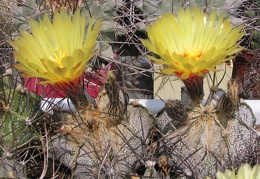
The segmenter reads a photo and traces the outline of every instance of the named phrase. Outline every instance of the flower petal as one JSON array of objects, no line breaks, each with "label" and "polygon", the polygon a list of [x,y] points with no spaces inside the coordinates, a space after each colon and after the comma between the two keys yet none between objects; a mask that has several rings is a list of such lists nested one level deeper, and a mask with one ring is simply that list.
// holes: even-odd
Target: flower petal
[{"label": "flower petal", "polygon": [[55,12],[53,18],[53,23],[45,13],[43,19],[38,22],[32,19],[28,20],[29,25],[32,33],[30,34],[25,31],[21,31],[21,35],[16,39],[9,42],[14,49],[14,57],[21,63],[14,65],[17,69],[21,70],[26,77],[38,77],[43,79],[42,84],[47,83],[55,84],[56,83],[69,83],[84,73],[86,63],[98,52],[95,49],[96,43],[96,39],[101,28],[101,20],[97,20],[94,26],[94,17],[91,18],[89,24],[86,36],[84,40],[85,26],[85,14],[80,14],[80,10],[77,10],[72,16],[64,10],[59,11],[61,12]]},{"label": "flower petal", "polygon": [[174,72],[183,79],[187,78],[191,75],[196,75],[200,76],[205,74],[206,71],[213,70],[215,66],[228,60],[232,59],[235,54],[242,50],[236,43],[241,39],[244,33],[241,33],[242,26],[234,28],[232,26],[229,19],[224,19],[224,16],[217,17],[216,11],[214,11],[208,15],[197,8],[188,8],[184,9],[180,9],[177,14],[164,14],[160,17],[156,18],[156,22],[151,23],[147,28],[148,40],[140,40],[146,48],[152,52],[160,56],[161,59],[149,56],[148,57],[156,63],[167,65],[162,71],[164,73]]}]

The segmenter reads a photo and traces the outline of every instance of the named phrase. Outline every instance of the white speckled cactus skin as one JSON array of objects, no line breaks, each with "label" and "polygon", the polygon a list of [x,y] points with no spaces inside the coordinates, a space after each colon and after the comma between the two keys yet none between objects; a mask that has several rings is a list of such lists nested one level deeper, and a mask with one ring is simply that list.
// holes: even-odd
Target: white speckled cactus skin
[{"label": "white speckled cactus skin", "polygon": [[[189,177],[189,175],[199,178],[204,178],[208,176],[214,177],[216,173],[219,170],[231,167],[238,163],[246,162],[248,154],[248,149],[254,147],[256,138],[256,134],[254,130],[255,118],[249,106],[244,103],[240,103],[236,106],[226,104],[234,102],[231,100],[224,101],[226,93],[223,93],[221,97],[215,95],[211,102],[204,105],[199,103],[191,109],[186,109],[187,115],[181,115],[181,119],[187,118],[184,122],[176,119],[173,115],[176,111],[176,116],[180,116],[180,110],[185,113],[185,106],[178,101],[170,101],[165,111],[160,112],[154,119],[145,108],[133,102],[126,107],[128,107],[126,115],[121,119],[116,118],[106,113],[99,112],[106,111],[108,102],[107,96],[102,94],[97,102],[100,110],[91,112],[90,110],[80,112],[82,122],[86,121],[79,126],[70,115],[65,123],[72,124],[67,126],[68,130],[64,130],[65,134],[54,137],[50,144],[53,148],[51,155],[58,159],[65,165],[72,169],[75,178],[82,178],[102,177],[109,176],[113,178],[121,178],[127,176],[127,174],[135,174],[136,171],[132,169],[137,161],[141,158],[145,161],[149,161],[159,163],[158,159],[153,158],[166,155],[168,159],[173,161],[184,171],[179,177],[184,176]],[[157,125],[157,131],[163,135],[157,140],[151,140],[151,130]],[[149,154],[151,146],[155,146],[157,153]],[[225,108],[230,106],[235,110],[229,114]],[[166,110],[173,106],[174,106],[170,117]],[[170,170],[167,169],[165,176],[171,177]],[[232,90],[229,90],[230,97],[225,98],[232,99]],[[91,129],[84,124],[92,123]],[[159,169],[157,176],[162,176],[160,173],[163,169]],[[150,138],[151,143],[147,143],[147,138]],[[159,145],[152,145],[158,143],[159,141]],[[179,111],[177,107],[181,107]],[[182,100],[187,101],[192,99]]]},{"label": "white speckled cactus skin", "polygon": [[[155,120],[144,107],[137,105],[133,105],[129,104],[126,118],[119,122],[114,126],[108,125],[104,120],[113,120],[113,117],[104,114],[100,114],[99,118],[94,119],[98,123],[96,128],[91,131],[85,125],[73,126],[71,133],[64,136],[60,136],[54,137],[50,144],[54,150],[51,150],[56,159],[57,157],[66,166],[73,170],[75,178],[87,178],[111,176],[113,178],[119,178],[124,176],[130,172],[133,164],[147,152],[146,150],[145,141],[152,127],[154,126]],[[101,107],[104,101],[99,103]],[[68,122],[72,119],[68,119]]]},{"label": "white speckled cactus skin", "polygon": [[[252,148],[255,144],[257,136],[254,130],[255,121],[256,121],[251,109],[247,104],[241,102],[232,115],[221,114],[221,111],[216,110],[216,106],[220,101],[214,101],[204,106],[201,104],[188,111],[188,122],[183,125],[179,125],[178,121],[174,121],[167,115],[166,111],[162,112],[157,118],[157,125],[163,130],[167,129],[164,136],[164,140],[169,148],[175,148],[171,151],[160,151],[163,153],[172,153],[168,155],[177,163],[183,167],[194,172],[192,175],[198,178],[205,178],[208,176],[215,176],[216,171],[226,168],[231,167],[240,162],[246,162],[247,158],[249,155],[249,148]],[[176,127],[167,128],[167,124]],[[176,153],[179,157],[172,155]],[[192,168],[196,168],[196,170],[191,170]]]}]

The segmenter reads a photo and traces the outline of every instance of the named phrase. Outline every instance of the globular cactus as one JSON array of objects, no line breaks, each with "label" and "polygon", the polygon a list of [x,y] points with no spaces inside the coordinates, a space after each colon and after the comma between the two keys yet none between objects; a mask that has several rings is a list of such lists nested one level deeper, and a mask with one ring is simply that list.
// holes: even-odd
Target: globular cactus
[{"label": "globular cactus", "polygon": [[165,134],[169,131],[174,130],[174,127],[178,127],[184,125],[188,120],[188,113],[186,107],[178,100],[167,100],[169,101],[165,102],[165,108],[160,111],[157,115],[157,118],[160,119],[156,121],[157,126],[160,132],[161,132],[164,134]]},{"label": "globular cactus", "polygon": [[[238,93],[234,94],[234,91],[239,91],[235,89],[237,86],[231,84],[226,95],[225,93],[220,97],[215,97],[209,104],[199,104],[192,109],[187,109],[187,121],[185,125],[179,125],[178,120],[173,118],[178,117],[179,110],[183,110],[184,106],[180,106],[179,109],[172,108],[171,114],[177,113],[174,115],[169,115],[166,110],[157,117],[157,124],[159,129],[163,131],[164,129],[160,124],[167,122],[167,126],[172,125],[171,130],[169,130],[165,133],[163,138],[164,144],[160,144],[163,146],[165,145],[169,148],[161,149],[160,153],[169,153],[168,157],[173,160],[185,170],[190,170],[186,176],[195,176],[199,178],[204,178],[208,176],[215,176],[215,174],[218,170],[231,167],[247,161],[250,152],[248,150],[251,146],[255,146],[257,139],[257,135],[254,130],[255,118],[250,107],[244,103],[239,103],[235,105],[232,99],[238,99],[237,97]],[[182,119],[181,115],[178,119]]]},{"label": "globular cactus", "polygon": [[135,163],[145,156],[148,156],[148,145],[144,145],[148,135],[155,124],[155,120],[146,109],[138,104],[128,104],[127,98],[115,80],[115,76],[110,71],[105,83],[105,91],[101,91],[96,101],[98,108],[80,110],[76,116],[68,115],[60,131],[61,134],[54,136],[50,142],[50,151],[53,158],[58,159],[66,166],[72,170],[74,178],[110,177],[115,178],[123,178],[131,175],[135,175],[135,171],[130,170],[135,167]]}]

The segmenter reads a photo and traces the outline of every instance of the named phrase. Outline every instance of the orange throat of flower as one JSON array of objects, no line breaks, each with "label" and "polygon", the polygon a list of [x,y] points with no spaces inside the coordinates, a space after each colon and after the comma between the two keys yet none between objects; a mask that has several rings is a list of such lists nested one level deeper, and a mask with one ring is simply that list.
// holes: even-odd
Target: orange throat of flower
[{"label": "orange throat of flower", "polygon": [[202,56],[202,52],[196,53],[194,53],[184,52],[183,56],[185,57],[192,58],[196,60],[197,60]]},{"label": "orange throat of flower", "polygon": [[[184,80],[187,80],[194,77],[203,78],[208,72],[208,70],[202,70],[202,71],[195,73],[197,74],[191,73],[189,73],[189,75],[187,79]],[[177,76],[180,78],[184,72],[180,71],[176,71],[175,74]],[[202,75],[199,75],[200,74]]]}]

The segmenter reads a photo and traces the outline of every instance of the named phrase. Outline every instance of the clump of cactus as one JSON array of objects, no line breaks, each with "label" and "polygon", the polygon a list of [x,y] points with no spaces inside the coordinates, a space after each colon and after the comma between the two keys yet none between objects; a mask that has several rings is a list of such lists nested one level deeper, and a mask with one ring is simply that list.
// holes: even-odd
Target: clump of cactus
[{"label": "clump of cactus", "polygon": [[[33,139],[41,140],[42,146],[37,146],[44,156],[44,170],[40,172],[41,178],[48,173],[47,167],[52,161],[54,170],[59,170],[60,165],[65,167],[69,174],[65,174],[72,178],[128,178],[132,177],[163,178],[204,178],[208,176],[213,177],[218,171],[250,161],[248,149],[254,151],[257,147],[257,135],[254,130],[255,118],[249,106],[239,100],[237,92],[239,86],[236,81],[230,81],[226,92],[215,87],[205,103],[190,94],[187,88],[183,87],[181,100],[170,100],[165,102],[165,107],[156,116],[152,116],[147,109],[136,101],[129,102],[129,94],[133,97],[125,77],[133,76],[131,83],[135,84],[137,79],[141,76],[145,76],[152,80],[153,67],[150,61],[145,56],[146,51],[140,42],[140,38],[148,38],[144,27],[164,12],[176,12],[182,7],[197,6],[207,12],[217,8],[217,14],[223,14],[227,17],[231,16],[234,23],[240,22],[236,11],[242,3],[235,1],[202,1],[198,0],[184,1],[93,1],[77,1],[63,0],[41,1],[29,0],[10,4],[4,0],[3,4],[8,10],[8,18],[5,22],[13,27],[30,31],[27,21],[28,18],[41,19],[43,12],[50,12],[50,18],[55,11],[66,9],[72,14],[79,8],[89,15],[104,19],[98,41],[99,53],[88,66],[92,67],[91,71],[86,69],[86,73],[91,73],[101,66],[99,63],[112,64],[118,67],[116,73],[105,69],[105,74],[98,73],[104,81],[101,86],[98,97],[90,105],[75,111],[64,111],[57,107],[44,112],[42,116],[38,115],[41,97],[28,92],[19,73],[12,73],[8,70],[1,74],[0,93],[1,136],[0,144],[2,149],[6,146],[11,146],[10,152],[22,148],[25,152]],[[52,116],[53,121],[48,122],[56,128],[52,131],[44,125],[45,133],[40,130],[35,121],[44,121],[44,116]],[[10,165],[17,165],[16,171],[24,168],[20,161],[21,157],[12,156],[12,160],[8,163],[3,157],[4,150],[1,150],[1,160]],[[10,177],[13,170],[0,170],[0,177]],[[19,32],[12,32],[6,38],[14,38]],[[18,177],[28,177],[25,173],[19,172]],[[26,164],[36,159],[32,157]],[[203,97],[203,88],[200,92]],[[120,72],[123,77],[119,79]],[[129,73],[124,74],[125,70]],[[13,59],[9,61],[13,63]],[[54,177],[52,173],[50,177]]]}]

